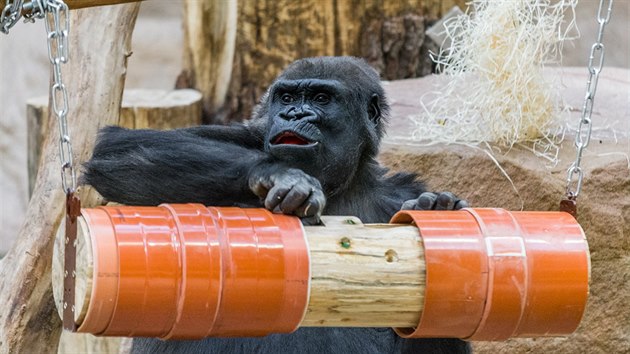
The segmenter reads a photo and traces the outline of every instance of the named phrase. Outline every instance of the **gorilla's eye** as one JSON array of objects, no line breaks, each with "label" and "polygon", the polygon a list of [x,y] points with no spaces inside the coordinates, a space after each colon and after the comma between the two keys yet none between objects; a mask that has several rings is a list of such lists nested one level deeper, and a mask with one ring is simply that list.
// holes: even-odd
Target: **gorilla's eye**
[{"label": "gorilla's eye", "polygon": [[314,97],[314,101],[321,104],[327,104],[329,101],[330,103],[330,96],[321,92]]},{"label": "gorilla's eye", "polygon": [[286,93],[282,95],[280,99],[281,99],[282,103],[287,104],[293,103],[295,101],[295,97],[293,95]]}]

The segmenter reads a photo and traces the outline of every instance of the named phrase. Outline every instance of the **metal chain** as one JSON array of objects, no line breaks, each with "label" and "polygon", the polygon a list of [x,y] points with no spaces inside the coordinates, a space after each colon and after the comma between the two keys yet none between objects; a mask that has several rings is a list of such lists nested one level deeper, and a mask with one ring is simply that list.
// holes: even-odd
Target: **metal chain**
[{"label": "metal chain", "polygon": [[23,0],[6,0],[5,6],[0,14],[0,29],[3,33],[7,34],[10,28],[18,22],[22,15]]},{"label": "metal chain", "polygon": [[[592,131],[592,122],[591,118],[599,77],[603,66],[605,55],[605,47],[602,42],[605,27],[610,21],[612,10],[613,0],[600,0],[597,16],[597,20],[599,27],[597,38],[591,49],[588,62],[588,68],[589,74],[586,87],[586,92],[581,115],[575,138],[576,154],[576,159],[569,168],[567,172],[567,180],[566,195],[569,200],[576,200],[581,191],[584,174],[581,164],[582,156],[584,151],[590,142]],[[605,17],[602,12],[606,10]]]},{"label": "metal chain", "polygon": [[0,13],[0,32],[7,34],[9,33],[9,29],[15,25],[23,16],[26,22],[34,22],[35,18],[43,18],[45,15],[45,4],[46,0],[33,0],[26,2],[23,0],[6,0],[5,6]]},{"label": "metal chain", "polygon": [[61,0],[33,0],[26,2],[22,0],[6,0],[6,4],[0,15],[0,31],[8,34],[9,29],[18,22],[20,18],[24,17],[26,22],[33,22],[37,18],[46,18],[45,23],[48,53],[53,73],[53,82],[51,86],[52,109],[57,119],[59,127],[59,151],[61,163],[61,174],[63,190],[69,195],[76,190],[76,173],[74,167],[72,146],[67,124],[68,102],[68,96],[66,88],[63,82],[61,66],[68,61],[68,47],[69,19],[68,6]]},{"label": "metal chain", "polygon": [[66,88],[63,82],[61,66],[67,62],[68,58],[68,49],[69,15],[67,5],[61,0],[45,0],[46,12],[48,15],[45,22],[47,37],[48,54],[53,70],[53,82],[51,87],[52,109],[58,121],[59,131],[59,151],[61,163],[61,175],[63,188],[66,193],[70,193],[76,191],[76,173],[74,168],[73,155],[73,151],[67,123],[68,103],[68,96]]}]

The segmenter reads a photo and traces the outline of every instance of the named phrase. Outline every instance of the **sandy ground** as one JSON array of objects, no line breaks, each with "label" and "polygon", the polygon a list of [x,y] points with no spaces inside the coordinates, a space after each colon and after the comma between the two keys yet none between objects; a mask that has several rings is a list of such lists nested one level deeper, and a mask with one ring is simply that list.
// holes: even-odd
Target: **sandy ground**
[{"label": "sandy ground", "polygon": [[[0,35],[0,255],[7,251],[21,224],[28,200],[28,187],[26,165],[26,133],[25,102],[28,98],[48,94],[48,63],[43,22],[32,24],[19,24],[12,29],[9,36]],[[181,64],[181,2],[168,0],[151,0],[143,4],[133,38],[134,53],[130,60],[127,88],[172,88]],[[626,0],[617,0],[612,20],[604,40],[607,46],[606,66],[630,68],[630,22],[630,2]],[[599,0],[581,0],[577,13],[577,20],[583,35],[581,39],[565,46],[564,61],[565,65],[582,66],[586,64],[588,51],[595,36],[595,13]],[[625,118],[630,117],[630,112],[626,111]]]}]

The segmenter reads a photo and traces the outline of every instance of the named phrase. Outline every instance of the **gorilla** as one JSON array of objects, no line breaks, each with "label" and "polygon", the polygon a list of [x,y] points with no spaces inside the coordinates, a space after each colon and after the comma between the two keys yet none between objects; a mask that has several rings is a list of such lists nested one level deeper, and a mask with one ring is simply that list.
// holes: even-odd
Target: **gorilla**
[{"label": "gorilla", "polygon": [[[91,160],[86,163],[82,182],[92,186],[109,201],[132,205],[150,205],[193,202],[216,206],[264,207],[270,210],[300,217],[304,224],[317,224],[321,215],[354,215],[366,223],[386,223],[400,209],[432,209],[447,210],[465,208],[468,203],[449,193],[429,193],[416,175],[409,173],[390,173],[375,160],[385,128],[389,107],[377,72],[361,59],[352,57],[316,57],[297,60],[279,75],[262,98],[250,121],[229,126],[201,126],[168,131],[136,130],[108,127],[101,130]],[[401,339],[390,328],[301,328],[290,334],[275,334],[260,338],[208,338],[196,341],[166,341],[148,338],[134,339],[132,351],[138,353],[470,353],[470,347],[466,342],[456,339]]]}]

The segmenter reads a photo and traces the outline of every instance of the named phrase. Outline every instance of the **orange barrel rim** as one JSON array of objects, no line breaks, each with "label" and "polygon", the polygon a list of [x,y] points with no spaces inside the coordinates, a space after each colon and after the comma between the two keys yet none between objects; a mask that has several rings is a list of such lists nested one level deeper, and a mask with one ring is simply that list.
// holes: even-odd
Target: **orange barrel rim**
[{"label": "orange barrel rim", "polygon": [[[396,332],[404,338],[451,337],[475,340],[503,340],[511,337],[528,336],[548,336],[569,334],[577,329],[585,310],[589,290],[590,262],[588,247],[583,230],[572,216],[563,212],[510,212],[502,209],[469,208],[459,211],[401,211],[392,218],[392,223],[416,223],[425,249],[426,283],[424,306],[417,328],[397,328]],[[480,274],[473,274],[476,269]]]},{"label": "orange barrel rim", "polygon": [[199,338],[211,335],[234,336],[261,336],[273,333],[287,333],[297,329],[307,310],[310,281],[310,257],[305,235],[299,219],[288,216],[275,214],[263,209],[214,208],[196,204],[169,205],[165,204],[158,207],[139,207],[117,206],[81,210],[92,238],[95,259],[91,300],[84,321],[80,324],[79,331],[103,335],[126,336],[152,336],[167,339]]}]

